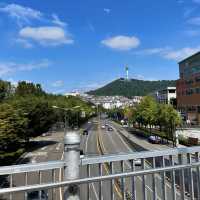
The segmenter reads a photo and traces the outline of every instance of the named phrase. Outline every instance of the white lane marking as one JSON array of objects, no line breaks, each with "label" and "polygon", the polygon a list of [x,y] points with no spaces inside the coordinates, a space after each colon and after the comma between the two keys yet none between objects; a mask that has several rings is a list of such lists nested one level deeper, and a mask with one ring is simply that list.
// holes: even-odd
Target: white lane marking
[{"label": "white lane marking", "polygon": [[37,161],[36,162],[36,157],[34,157],[31,159],[31,163],[36,163]]},{"label": "white lane marking", "polygon": [[91,134],[91,132],[87,137],[86,141],[85,145],[86,143],[85,150],[87,153],[88,145],[88,141]]},{"label": "white lane marking", "polygon": [[[89,138],[92,133],[90,131],[90,133],[87,137],[85,145],[85,152],[87,152],[88,146],[88,142]],[[96,199],[98,200],[98,197],[96,189],[93,182],[92,184],[91,182],[92,188],[93,189]]]},{"label": "white lane marking", "polygon": [[48,147],[46,146],[45,146],[40,149],[43,150],[44,150]]},{"label": "white lane marking", "polygon": [[62,143],[59,143],[56,148],[57,151],[60,150]]}]

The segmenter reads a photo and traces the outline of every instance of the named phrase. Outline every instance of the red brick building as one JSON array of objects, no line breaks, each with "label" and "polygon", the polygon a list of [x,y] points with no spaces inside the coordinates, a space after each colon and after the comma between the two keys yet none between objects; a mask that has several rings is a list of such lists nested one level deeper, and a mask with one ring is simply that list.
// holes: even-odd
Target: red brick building
[{"label": "red brick building", "polygon": [[179,70],[180,78],[177,82],[177,106],[178,110],[185,114],[186,118],[190,120],[191,122],[200,124],[200,52],[197,53],[185,59],[179,63]]}]

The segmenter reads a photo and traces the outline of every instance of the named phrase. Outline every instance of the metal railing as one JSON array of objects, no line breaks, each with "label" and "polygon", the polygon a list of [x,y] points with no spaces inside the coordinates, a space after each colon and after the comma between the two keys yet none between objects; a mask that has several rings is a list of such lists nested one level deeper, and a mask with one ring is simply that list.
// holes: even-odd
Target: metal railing
[{"label": "metal railing", "polygon": [[[102,199],[106,200],[121,199],[131,199],[138,200],[142,199],[165,200],[171,199],[175,200],[182,199],[200,199],[200,159],[199,157],[200,147],[180,148],[157,151],[148,151],[125,154],[119,154],[96,156],[92,156],[80,158],[78,141],[76,137],[71,140],[66,140],[64,161],[56,161],[33,164],[27,164],[3,167],[0,167],[0,177],[3,176],[7,179],[8,184],[0,189],[0,195],[5,199],[31,199],[30,195],[35,191],[38,191],[38,199]],[[46,197],[43,193],[47,193]]]}]

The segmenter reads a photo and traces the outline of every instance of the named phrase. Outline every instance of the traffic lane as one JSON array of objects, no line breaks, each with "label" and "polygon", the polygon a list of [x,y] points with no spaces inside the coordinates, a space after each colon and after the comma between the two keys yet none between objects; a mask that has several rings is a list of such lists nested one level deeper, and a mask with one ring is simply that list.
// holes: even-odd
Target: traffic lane
[{"label": "traffic lane", "polygon": [[[86,156],[89,155],[93,154],[97,155],[98,153],[96,141],[96,136],[97,126],[96,124],[92,124],[92,126],[87,135],[82,136],[85,140],[83,141],[85,141],[83,150]],[[97,183],[91,183],[89,186],[89,194],[92,200],[93,199],[98,199],[97,187]],[[83,184],[85,185],[81,185],[80,189],[81,199],[87,199],[88,188],[87,184]],[[87,168],[87,166],[81,166],[80,171],[81,177],[83,178],[88,177]],[[97,169],[93,166],[91,166],[91,176],[93,176],[97,174]]]},{"label": "traffic lane", "polygon": [[[119,154],[123,152],[126,153],[130,153],[128,149],[124,147],[124,145],[122,141],[120,140],[118,135],[113,131],[107,132],[109,131],[104,130],[104,132],[102,129],[102,145],[106,155],[106,153],[110,154],[117,153]],[[127,178],[125,179],[118,179],[120,182],[125,181],[125,189],[126,193],[131,192],[132,188],[131,185],[133,181],[131,178]],[[137,192],[138,196],[137,195],[138,199],[142,199],[143,198],[142,193],[143,195],[142,187],[142,183],[137,181],[138,177],[137,177],[135,181],[136,185]],[[122,166],[120,162],[115,162],[113,163],[114,173],[121,173],[122,171]],[[117,188],[118,188],[117,192],[115,189],[115,197],[116,195],[119,199],[120,198],[122,194],[118,184]],[[130,163],[127,161],[124,162],[125,166],[125,169],[126,171],[130,171],[131,167]]]},{"label": "traffic lane", "polygon": [[[98,129],[98,125],[96,122],[93,126],[93,130],[89,132],[89,134],[86,141],[85,148],[86,154],[91,156],[101,154],[101,153],[98,146],[97,139]],[[93,199],[99,199],[99,191],[100,183],[98,182],[93,183],[89,184],[89,190],[90,198]],[[104,200],[110,199],[110,194],[108,188],[108,183],[104,182],[102,182],[102,199],[106,199]],[[99,173],[99,166],[98,164],[96,165],[91,165],[90,168],[90,176],[92,177],[101,175]],[[88,195],[84,195],[84,192],[87,193],[87,185],[83,185],[85,186],[81,186],[81,195],[82,193],[81,198],[86,196]],[[81,166],[82,172],[82,177],[87,177],[87,170],[86,166],[82,167]],[[104,168],[101,169],[104,170]]]},{"label": "traffic lane", "polygon": [[[135,149],[133,149],[130,147],[128,145],[118,133],[116,129],[114,128],[113,127],[113,131],[104,131],[103,138],[104,136],[104,141],[105,145],[107,144],[107,148],[109,153],[129,153],[135,151]],[[153,193],[152,188],[152,179],[151,175],[149,175],[145,177],[146,183],[146,189],[148,198],[151,199],[153,198],[152,193]],[[143,198],[141,194],[143,193],[142,188],[142,177],[136,177],[136,185],[137,193],[139,194],[138,198],[141,199]],[[125,180],[126,190],[130,192],[131,192],[132,188],[131,183],[132,185],[132,181],[131,178],[126,178]],[[115,165],[115,173],[119,173],[122,171],[122,167],[120,162],[117,162]],[[125,161],[124,163],[125,165],[124,166],[126,171],[131,171],[131,165],[129,161]],[[158,194],[158,199],[161,199],[161,194]],[[112,143],[113,144],[112,147],[108,145],[108,144]],[[110,143],[109,141],[110,138]]]},{"label": "traffic lane", "polygon": [[[162,199],[163,190],[162,183],[162,176],[161,174],[157,174],[156,173],[155,178],[156,189],[158,197]],[[147,185],[147,190],[152,193],[153,183],[153,175],[148,175],[144,177]],[[167,199],[172,199],[172,188],[170,183],[166,181],[166,191]],[[112,126],[116,132],[116,135],[118,135],[118,138],[122,141],[125,139],[117,132],[117,128],[115,126],[114,128],[112,123]],[[123,143],[130,151],[130,153],[133,149],[124,141]],[[180,192],[178,191],[176,191],[176,196],[177,200],[180,199],[181,199]],[[146,168],[151,168],[152,165],[153,164],[147,161],[146,162]],[[116,137],[115,138],[116,140]]]},{"label": "traffic lane", "polygon": [[92,120],[86,123],[82,126],[82,130],[80,130],[81,140],[80,147],[81,151],[82,149],[85,156],[87,152],[85,150],[85,144],[87,143],[86,140],[88,139],[87,135],[83,135],[83,131],[86,130],[88,131],[88,135],[89,133],[89,132],[93,130],[95,125],[94,121],[93,123],[94,119],[92,119]]}]

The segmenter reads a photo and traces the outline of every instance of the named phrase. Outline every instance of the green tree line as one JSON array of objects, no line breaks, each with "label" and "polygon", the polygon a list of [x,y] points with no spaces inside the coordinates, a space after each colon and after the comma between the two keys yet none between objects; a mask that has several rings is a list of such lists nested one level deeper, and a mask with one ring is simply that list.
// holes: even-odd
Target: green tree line
[{"label": "green tree line", "polygon": [[142,100],[137,106],[133,107],[128,107],[124,109],[114,109],[110,111],[109,112],[109,116],[114,117],[116,120],[116,116],[117,116],[119,120],[124,118],[128,120],[129,123],[139,126],[139,129],[143,127],[148,128],[150,132],[152,132],[152,128],[158,128],[160,132],[164,133],[165,137],[171,140],[173,140],[173,134],[177,126],[181,125],[181,117],[178,112],[174,109],[172,105],[164,104],[160,104],[156,102],[154,98],[150,96],[145,96]]},{"label": "green tree line", "polygon": [[[70,96],[68,97],[61,95],[55,95],[46,93],[42,88],[40,84],[28,83],[24,81],[19,82],[15,88],[11,83],[4,81],[0,80],[0,159],[6,153],[15,151],[20,148],[22,143],[28,143],[31,138],[41,135],[43,133],[48,131],[52,126],[58,122],[64,122],[65,111],[53,108],[53,106],[61,107],[66,108],[71,108],[75,106],[80,106],[79,109],[67,113],[69,120],[70,125],[73,126],[74,124],[79,125],[77,122],[82,123],[94,114],[94,110],[93,106],[89,103],[83,101],[78,97],[74,97]],[[80,114],[84,111],[85,115],[83,116]]]}]

